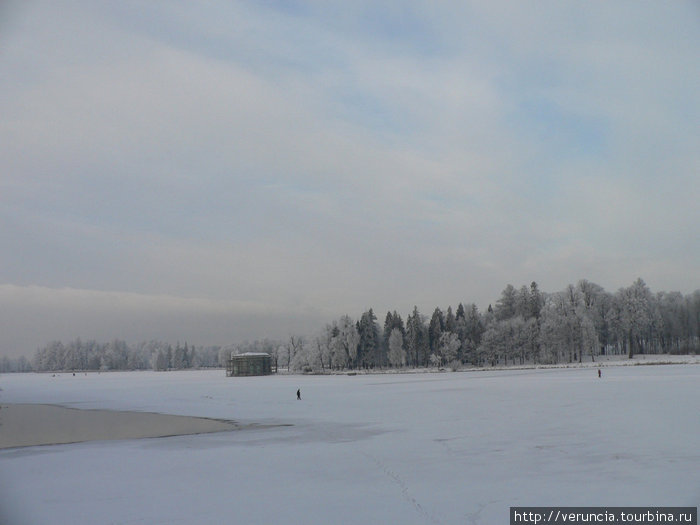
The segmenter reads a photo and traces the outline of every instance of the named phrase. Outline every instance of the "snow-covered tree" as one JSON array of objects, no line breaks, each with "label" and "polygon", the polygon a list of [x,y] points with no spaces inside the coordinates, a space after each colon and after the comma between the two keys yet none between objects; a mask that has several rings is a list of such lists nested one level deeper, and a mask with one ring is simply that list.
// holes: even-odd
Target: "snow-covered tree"
[{"label": "snow-covered tree", "polygon": [[620,330],[626,338],[629,359],[639,351],[643,350],[652,322],[652,297],[651,293],[643,280],[639,277],[630,287],[620,289],[616,296],[619,309],[618,321]]},{"label": "snow-covered tree", "polygon": [[512,284],[508,284],[502,293],[501,297],[496,304],[495,313],[497,320],[504,320],[513,317],[517,314],[516,310],[517,298],[517,292]]},{"label": "snow-covered tree", "polygon": [[[286,347],[287,354],[286,352],[287,369],[290,370],[292,369],[292,362],[294,358],[297,353],[302,351],[304,347],[302,337],[291,335]],[[300,354],[300,361],[302,357]]]},{"label": "snow-covered tree", "polygon": [[447,364],[452,363],[457,360],[461,343],[456,333],[446,331],[441,334],[440,340],[439,351],[444,363]]},{"label": "snow-covered tree", "polygon": [[505,353],[505,343],[503,333],[498,321],[493,321],[488,323],[485,330],[482,335],[481,341],[476,352],[476,362],[477,366],[482,366],[487,362],[493,365],[497,364],[499,357]]},{"label": "snow-covered tree", "polygon": [[406,363],[406,353],[403,344],[403,336],[402,331],[398,328],[393,328],[389,337],[388,348],[388,355],[389,363],[394,367],[403,367]]},{"label": "snow-covered tree", "polygon": [[394,310],[393,312],[389,311],[386,315],[383,330],[382,343],[388,355],[389,349],[389,339],[392,331],[396,328],[400,330],[402,337],[405,337],[405,327],[401,316]]},{"label": "snow-covered tree", "polygon": [[593,357],[597,353],[599,345],[595,328],[585,305],[582,293],[575,286],[570,285],[563,291],[549,296],[542,312],[542,323],[540,333],[540,343],[543,348],[543,359],[558,363],[564,356],[570,362],[576,359],[580,362],[584,353]]},{"label": "snow-covered tree", "polygon": [[318,364],[317,357],[318,357],[314,351],[314,345],[305,344],[303,338],[291,336],[288,346],[288,352],[291,352],[291,357],[290,370],[303,371],[308,372],[321,367],[316,365]]},{"label": "snow-covered tree", "polygon": [[185,364],[186,360],[184,348],[180,346],[180,343],[178,342],[172,356],[172,368],[176,369],[180,369],[185,368]]},{"label": "snow-covered tree", "polygon": [[339,320],[337,324],[337,334],[334,339],[334,349],[335,361],[342,367],[347,367],[354,368],[357,366],[358,346],[360,341],[360,337],[354,322],[348,315],[344,315]]},{"label": "snow-covered tree", "polygon": [[460,350],[460,360],[463,362],[470,362],[476,366],[478,360],[477,353],[477,349],[481,343],[481,339],[484,329],[484,323],[476,305],[472,304],[465,308],[460,304],[461,310],[458,307],[458,314],[456,318],[457,333],[461,343]]},{"label": "snow-covered tree", "polygon": [[384,365],[386,360],[382,352],[382,346],[380,342],[379,328],[376,322],[376,317],[371,307],[369,310],[363,313],[357,325],[357,329],[360,337],[358,348],[358,360],[361,366],[368,368]]},{"label": "snow-covered tree", "polygon": [[428,334],[430,350],[432,354],[439,355],[440,351],[440,339],[444,329],[444,316],[440,308],[435,308],[428,327]]},{"label": "snow-covered tree", "polygon": [[412,314],[408,316],[406,324],[406,336],[404,340],[407,353],[407,363],[410,366],[427,366],[429,355],[429,345],[427,329],[425,322],[422,316],[419,312],[417,306],[414,306]]},{"label": "snow-covered tree", "polygon": [[315,338],[316,351],[321,368],[321,370],[332,369],[334,364],[334,337],[338,334],[332,324],[326,324],[325,326]]},{"label": "snow-covered tree", "polygon": [[153,360],[153,369],[156,371],[162,371],[167,370],[168,366],[166,353],[162,349],[158,349]]}]

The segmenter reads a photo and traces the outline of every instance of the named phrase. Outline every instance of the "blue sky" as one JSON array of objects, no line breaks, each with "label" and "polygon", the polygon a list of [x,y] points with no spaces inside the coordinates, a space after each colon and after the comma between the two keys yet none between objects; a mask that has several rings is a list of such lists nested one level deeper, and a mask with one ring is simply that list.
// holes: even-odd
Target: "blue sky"
[{"label": "blue sky", "polygon": [[408,314],[415,304],[424,311],[470,301],[485,309],[509,282],[517,286],[535,281],[547,292],[586,277],[612,292],[641,276],[654,291],[698,289],[700,132],[698,127],[700,11],[694,2],[441,2],[205,2],[5,2],[0,10],[0,242],[0,355],[28,353],[51,339],[96,338],[187,340],[197,344],[226,344],[245,339],[307,334],[345,313],[356,316],[369,307]]}]

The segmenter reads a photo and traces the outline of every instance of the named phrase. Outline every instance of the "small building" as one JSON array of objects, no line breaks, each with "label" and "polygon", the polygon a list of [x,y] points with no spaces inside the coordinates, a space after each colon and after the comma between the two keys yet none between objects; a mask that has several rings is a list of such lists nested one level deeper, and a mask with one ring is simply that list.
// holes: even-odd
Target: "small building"
[{"label": "small building", "polygon": [[239,376],[249,376],[268,375],[273,373],[272,360],[270,354],[264,353],[257,353],[250,352],[239,354],[232,354],[227,363],[226,377]]}]

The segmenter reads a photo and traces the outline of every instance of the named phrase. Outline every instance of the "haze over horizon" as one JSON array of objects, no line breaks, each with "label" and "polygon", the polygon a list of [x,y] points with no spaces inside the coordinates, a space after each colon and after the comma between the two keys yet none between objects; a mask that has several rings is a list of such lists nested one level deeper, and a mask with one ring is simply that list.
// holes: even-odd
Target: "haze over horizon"
[{"label": "haze over horizon", "polygon": [[698,66],[700,9],[692,0],[667,4],[630,2],[397,2],[212,2],[205,4],[56,2],[6,1],[0,8],[0,322],[0,356],[30,355],[49,340],[100,339],[187,341],[205,345],[310,333],[344,313],[356,317],[371,306],[380,318],[389,308],[405,315],[416,305],[427,315],[436,307],[474,302],[482,309],[497,300],[504,286],[537,283],[542,291],[554,292],[585,278],[613,292],[641,277],[652,291],[692,292],[700,287],[700,206],[700,70]]}]

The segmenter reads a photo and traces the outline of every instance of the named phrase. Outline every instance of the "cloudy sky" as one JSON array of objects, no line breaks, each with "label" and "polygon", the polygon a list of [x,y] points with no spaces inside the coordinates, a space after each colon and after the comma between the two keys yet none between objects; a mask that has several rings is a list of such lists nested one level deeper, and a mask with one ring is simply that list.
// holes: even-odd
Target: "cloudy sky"
[{"label": "cloudy sky", "polygon": [[0,355],[29,355],[49,341],[76,338],[183,341],[206,345],[309,333],[345,313],[355,317],[372,306],[382,319],[388,308],[407,315],[415,304],[428,315],[435,307],[475,302],[481,309],[496,301],[506,284],[536,283],[550,293],[585,277],[612,292],[642,276],[652,290],[691,292],[700,286],[700,66],[700,9],[696,2],[426,1],[353,2],[237,1],[104,2],[11,0],[0,3]]}]

